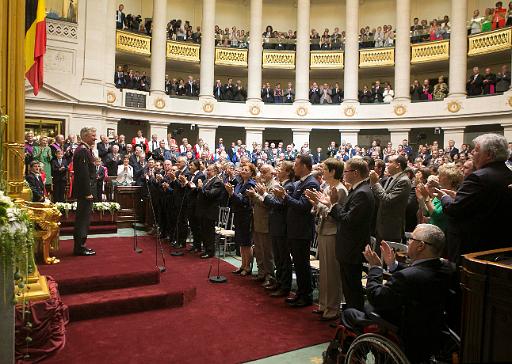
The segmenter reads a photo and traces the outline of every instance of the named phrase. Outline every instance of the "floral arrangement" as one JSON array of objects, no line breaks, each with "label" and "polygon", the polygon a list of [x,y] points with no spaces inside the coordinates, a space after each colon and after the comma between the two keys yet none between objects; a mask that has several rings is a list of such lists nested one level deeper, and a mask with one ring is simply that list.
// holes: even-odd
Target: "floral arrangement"
[{"label": "floral arrangement", "polygon": [[[33,253],[33,246],[34,240],[33,235],[34,227],[26,211],[19,208],[15,205],[13,201],[0,190],[0,256],[2,260],[3,274],[6,276],[11,273],[7,271],[7,267],[13,267],[14,279],[18,287],[18,291],[17,295],[21,296],[24,292],[27,277],[34,270]],[[5,300],[5,286],[3,297]]]},{"label": "floral arrangement", "polygon": [[[111,213],[113,213],[120,210],[121,207],[119,203],[113,202],[94,202],[92,208],[93,211],[105,212],[108,211]],[[58,202],[54,205],[60,212],[67,215],[69,211],[75,211],[77,207],[77,202],[69,203],[62,202]]]}]

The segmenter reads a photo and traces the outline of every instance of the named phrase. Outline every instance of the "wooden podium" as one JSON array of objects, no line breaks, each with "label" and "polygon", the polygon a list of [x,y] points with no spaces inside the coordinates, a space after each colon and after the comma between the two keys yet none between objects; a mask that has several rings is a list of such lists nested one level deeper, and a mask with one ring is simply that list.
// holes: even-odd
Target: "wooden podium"
[{"label": "wooden podium", "polygon": [[463,256],[461,276],[462,302],[462,363],[487,363],[512,362],[512,248],[494,250],[468,254]]},{"label": "wooden podium", "polygon": [[121,208],[117,216],[118,227],[132,227],[133,223],[142,222],[144,221],[144,205],[142,199],[142,186],[116,186],[114,191],[115,201],[120,204]]}]

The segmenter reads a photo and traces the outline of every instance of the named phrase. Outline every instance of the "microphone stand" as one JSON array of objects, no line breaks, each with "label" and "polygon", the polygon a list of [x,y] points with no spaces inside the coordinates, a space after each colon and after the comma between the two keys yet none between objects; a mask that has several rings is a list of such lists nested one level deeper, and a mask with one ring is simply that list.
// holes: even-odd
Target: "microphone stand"
[{"label": "microphone stand", "polygon": [[[153,226],[156,232],[155,253],[155,265],[160,272],[162,273],[166,271],[166,265],[163,248],[160,236],[160,229],[156,215],[152,198],[151,192],[149,188],[148,179],[146,181],[147,192],[148,191],[150,205],[153,216],[154,221]],[[160,248],[160,253],[162,260],[163,265],[158,265],[158,251]]]},{"label": "microphone stand", "polygon": [[[180,205],[180,207],[178,213],[174,233],[173,231],[173,236],[174,240],[173,240],[172,244],[175,245],[178,243],[179,236],[178,232],[180,220],[181,215],[184,202],[186,195],[184,192]],[[185,252],[177,250],[173,250],[175,251],[171,251],[170,255],[173,256],[183,256]],[[177,179],[176,177],[177,184],[178,183],[180,183]],[[186,241],[185,243],[185,248],[186,246]]]},{"label": "microphone stand", "polygon": [[138,237],[136,228],[136,224],[135,221],[132,225],[134,237],[134,243],[133,248],[134,252],[135,252],[139,254],[143,252],[143,249],[139,247],[138,246]]},{"label": "microphone stand", "polygon": [[220,254],[220,239],[216,238],[217,249],[217,275],[213,276],[210,276],[210,274],[212,266],[210,264],[210,269],[208,274],[208,278],[211,283],[227,283],[227,278],[224,276],[220,275],[220,259],[221,261]]}]

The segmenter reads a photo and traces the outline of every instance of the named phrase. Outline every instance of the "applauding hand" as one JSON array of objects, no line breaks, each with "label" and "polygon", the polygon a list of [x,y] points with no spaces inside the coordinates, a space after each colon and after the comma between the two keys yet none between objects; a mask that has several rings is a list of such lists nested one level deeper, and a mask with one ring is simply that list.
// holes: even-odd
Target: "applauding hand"
[{"label": "applauding hand", "polygon": [[203,180],[201,179],[200,178],[197,182],[197,186],[200,190],[203,186]]},{"label": "applauding hand", "polygon": [[283,187],[281,186],[277,186],[279,187],[274,188],[273,192],[276,197],[280,199],[283,199],[286,193]]},{"label": "applauding hand", "polygon": [[363,250],[363,255],[370,265],[371,266],[378,266],[382,267],[382,262],[380,258],[375,251],[374,252],[370,246],[371,245],[366,245],[364,252]]},{"label": "applauding hand", "polygon": [[230,197],[231,196],[232,196],[234,192],[234,186],[229,183],[225,183],[224,185],[226,190]]}]

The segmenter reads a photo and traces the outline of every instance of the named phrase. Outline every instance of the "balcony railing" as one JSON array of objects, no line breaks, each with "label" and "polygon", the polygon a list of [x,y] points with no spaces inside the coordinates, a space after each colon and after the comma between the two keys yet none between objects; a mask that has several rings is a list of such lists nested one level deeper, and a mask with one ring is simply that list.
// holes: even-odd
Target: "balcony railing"
[{"label": "balcony railing", "polygon": [[415,64],[419,63],[441,61],[449,59],[449,40],[444,40],[440,41],[436,41],[424,43],[411,44],[411,64]]},{"label": "balcony railing", "polygon": [[295,51],[281,51],[263,50],[263,63],[262,67],[268,69],[295,69]]},{"label": "balcony railing", "polygon": [[146,56],[151,56],[151,37],[140,34],[125,31],[117,30],[116,35],[116,46],[117,50],[138,54]]},{"label": "balcony railing", "polygon": [[375,49],[364,49],[359,51],[360,55],[359,66],[361,68],[366,68],[388,66],[394,66],[394,48],[377,48]]},{"label": "balcony railing", "polygon": [[310,51],[310,69],[343,69],[344,65],[344,51]]},{"label": "balcony railing", "polygon": [[512,28],[507,28],[503,29],[497,30],[491,32],[481,33],[474,35],[468,37],[469,42],[468,51],[468,55],[471,56],[496,52],[510,49],[512,45]]},{"label": "balcony railing", "polygon": [[227,48],[221,47],[216,47],[215,52],[215,64],[218,65],[236,66],[241,67],[247,67],[248,63],[248,50],[246,49]]},{"label": "balcony railing", "polygon": [[166,56],[167,58],[172,60],[189,62],[198,63],[200,62],[200,47],[198,44],[181,42],[173,41],[167,41]]}]

